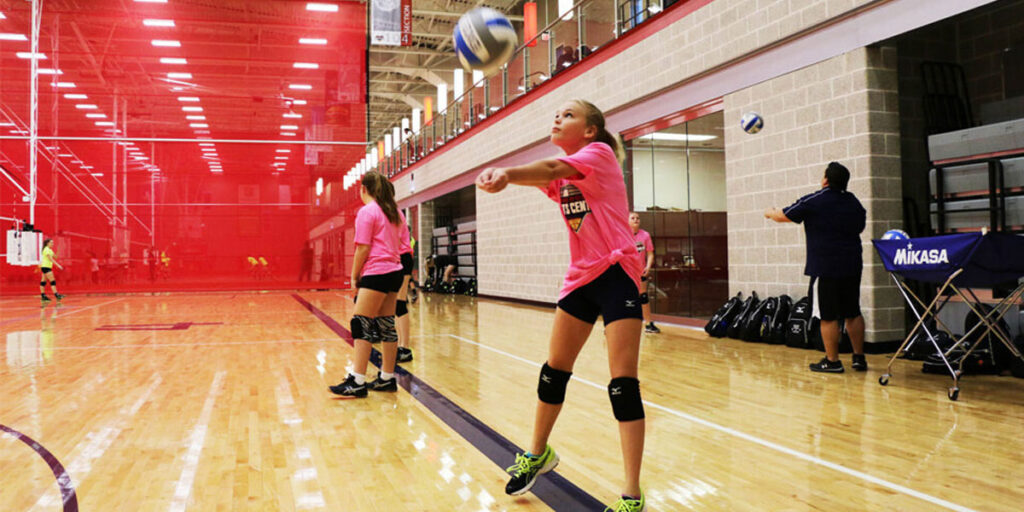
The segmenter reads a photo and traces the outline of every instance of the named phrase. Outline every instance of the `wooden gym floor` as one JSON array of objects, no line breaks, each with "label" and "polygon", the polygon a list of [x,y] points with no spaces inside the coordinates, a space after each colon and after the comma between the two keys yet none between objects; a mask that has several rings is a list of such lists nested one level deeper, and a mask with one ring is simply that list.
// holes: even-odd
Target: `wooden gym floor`
[{"label": "wooden gym floor", "polygon": [[[350,294],[333,292],[269,292],[77,297],[41,309],[32,297],[0,298],[0,337],[6,344],[0,367],[0,511],[114,511],[327,510],[331,511],[588,510],[615,499],[622,478],[618,439],[605,388],[609,375],[600,323],[580,357],[552,443],[562,459],[556,473],[541,478],[534,492],[515,499],[502,493],[511,451],[529,443],[538,369],[545,356],[552,311],[486,300],[425,294],[412,309],[414,362],[403,365],[402,390],[354,401],[334,398],[325,388],[342,380],[354,350],[342,339],[351,311]],[[870,372],[823,376],[806,370],[820,353],[708,338],[700,330],[666,327],[662,335],[644,335],[640,374],[649,422],[643,479],[650,511],[691,510],[1019,510],[1024,500],[1024,380],[1002,377],[965,377],[958,403],[946,399],[947,378],[920,374],[920,363],[898,361],[889,387],[877,385],[886,359],[869,355]]]}]

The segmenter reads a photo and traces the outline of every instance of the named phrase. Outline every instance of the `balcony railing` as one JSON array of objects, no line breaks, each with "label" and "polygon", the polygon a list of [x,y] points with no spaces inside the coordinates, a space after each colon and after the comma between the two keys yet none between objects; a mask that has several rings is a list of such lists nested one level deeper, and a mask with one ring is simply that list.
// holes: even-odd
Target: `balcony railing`
[{"label": "balcony railing", "polygon": [[[493,75],[471,83],[466,91],[437,113],[419,131],[396,143],[388,155],[377,155],[376,170],[390,177],[396,176],[409,167],[445,145],[451,143],[470,128],[492,116],[511,103],[582,60],[650,17],[662,11],[664,0],[582,0],[520,46],[506,65]],[[664,4],[670,5],[676,1],[670,0]]]}]

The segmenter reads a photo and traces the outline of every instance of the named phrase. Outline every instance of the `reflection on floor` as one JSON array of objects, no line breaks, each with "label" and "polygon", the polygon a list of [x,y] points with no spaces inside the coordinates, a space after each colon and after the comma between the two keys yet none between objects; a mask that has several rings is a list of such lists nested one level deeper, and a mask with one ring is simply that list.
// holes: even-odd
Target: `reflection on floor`
[{"label": "reflection on floor", "polygon": [[[336,400],[325,387],[342,380],[353,350],[288,292],[77,297],[40,309],[34,299],[0,298],[0,335],[6,350],[0,361],[0,424],[35,441],[63,465],[81,510],[549,510],[533,493],[516,499],[503,494],[505,475],[502,468],[406,391],[354,401]],[[1024,380],[1002,377],[965,377],[959,403],[946,399],[946,378],[920,374],[920,364],[900,361],[888,388],[877,384],[884,357],[869,355],[870,372],[826,375],[808,373],[805,365],[821,356],[815,352],[708,338],[700,331],[663,325],[664,334],[644,336],[640,374],[649,422],[643,481],[651,510],[1010,510],[1024,502]],[[529,443],[538,370],[547,352],[551,310],[462,297],[425,294],[412,309],[414,361],[403,366],[470,416],[519,446]],[[599,501],[612,502],[622,481],[617,433],[607,396],[608,366],[600,324],[580,356],[552,442],[562,459],[557,473]],[[1,432],[0,449],[0,510],[57,510],[63,501],[51,463],[13,433]],[[302,298],[346,326],[352,303],[348,293],[298,292]]]}]

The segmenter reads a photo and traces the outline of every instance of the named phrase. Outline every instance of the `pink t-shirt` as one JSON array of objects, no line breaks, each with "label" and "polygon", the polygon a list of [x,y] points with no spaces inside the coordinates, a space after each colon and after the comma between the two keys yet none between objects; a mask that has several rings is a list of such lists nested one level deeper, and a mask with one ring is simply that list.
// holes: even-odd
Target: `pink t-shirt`
[{"label": "pink t-shirt", "polygon": [[571,261],[559,296],[560,300],[576,289],[594,280],[610,267],[618,262],[636,285],[639,292],[643,264],[637,252],[633,235],[628,224],[629,209],[623,174],[613,151],[606,143],[594,142],[575,153],[558,159],[578,170],[581,176],[553,181],[543,189],[552,200],[560,203],[564,219],[569,230]]},{"label": "pink t-shirt", "polygon": [[370,251],[360,276],[373,275],[379,275],[401,270],[399,255],[399,249],[400,245],[399,236],[400,227],[390,223],[380,207],[374,200],[359,209],[356,218],[354,240],[356,244],[370,245]]},{"label": "pink t-shirt", "polygon": [[648,232],[642,229],[638,229],[638,231],[633,235],[637,252],[641,257],[642,262],[646,265],[647,253],[653,250],[652,240]]},{"label": "pink t-shirt", "polygon": [[412,253],[410,232],[404,214],[399,210],[400,223],[399,232],[399,239],[400,245],[398,250],[399,254],[410,254]]}]

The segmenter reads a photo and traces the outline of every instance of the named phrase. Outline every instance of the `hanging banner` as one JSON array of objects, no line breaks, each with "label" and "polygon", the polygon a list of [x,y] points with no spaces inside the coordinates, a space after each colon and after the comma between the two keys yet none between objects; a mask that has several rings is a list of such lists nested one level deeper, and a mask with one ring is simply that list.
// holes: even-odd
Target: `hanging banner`
[{"label": "hanging banner", "polygon": [[401,0],[401,46],[412,46],[412,8],[411,4],[412,0]]},{"label": "hanging banner", "polygon": [[403,14],[408,4],[408,36],[404,39],[411,39],[411,0],[371,0],[371,44],[376,45],[397,46],[408,44],[403,42],[404,23]]}]

